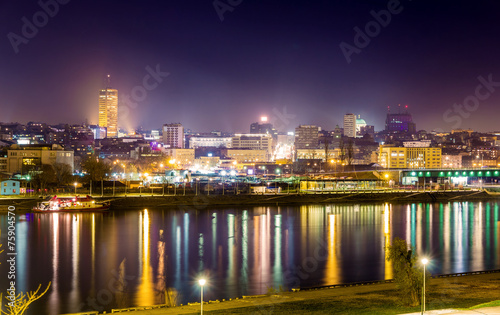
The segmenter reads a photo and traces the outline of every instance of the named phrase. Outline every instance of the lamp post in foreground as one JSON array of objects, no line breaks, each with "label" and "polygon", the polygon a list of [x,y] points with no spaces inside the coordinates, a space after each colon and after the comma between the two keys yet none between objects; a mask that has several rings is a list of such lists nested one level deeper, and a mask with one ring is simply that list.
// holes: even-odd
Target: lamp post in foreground
[{"label": "lamp post in foreground", "polygon": [[198,281],[200,286],[201,292],[201,314],[203,314],[203,288],[206,283],[206,280],[205,279],[201,279]]},{"label": "lamp post in foreground", "polygon": [[425,258],[421,260],[421,261],[423,265],[423,282],[422,299],[422,310],[421,314],[424,314],[425,310],[425,287],[426,269],[426,264],[428,263],[428,259],[426,258]]},{"label": "lamp post in foreground", "polygon": [[77,193],[77,182],[74,183],[75,189],[75,196]]}]

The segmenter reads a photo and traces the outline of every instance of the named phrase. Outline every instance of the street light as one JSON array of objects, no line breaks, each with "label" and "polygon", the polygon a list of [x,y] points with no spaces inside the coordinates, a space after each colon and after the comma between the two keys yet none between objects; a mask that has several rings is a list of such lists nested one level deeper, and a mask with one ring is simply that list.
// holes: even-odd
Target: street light
[{"label": "street light", "polygon": [[124,169],[125,185],[125,195],[126,197],[127,189],[127,181],[126,168],[125,164],[122,164],[122,166]]},{"label": "street light", "polygon": [[205,279],[201,279],[197,282],[199,282],[201,294],[201,314],[203,314],[203,288],[206,283],[206,280]]},{"label": "street light", "polygon": [[429,262],[427,258],[425,258],[421,260],[421,261],[423,265],[423,282],[422,299],[422,312],[420,313],[424,314],[425,310],[425,287],[426,269],[426,264]]}]

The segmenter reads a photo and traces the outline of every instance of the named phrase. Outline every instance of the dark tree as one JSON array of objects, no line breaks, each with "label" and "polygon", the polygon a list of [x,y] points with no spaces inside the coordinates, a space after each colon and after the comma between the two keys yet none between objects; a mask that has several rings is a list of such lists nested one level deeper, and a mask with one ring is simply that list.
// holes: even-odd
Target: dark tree
[{"label": "dark tree", "polygon": [[53,166],[57,183],[60,186],[64,186],[69,184],[72,180],[72,174],[70,165],[63,163],[55,163]]},{"label": "dark tree", "polygon": [[91,157],[82,163],[82,170],[84,170],[88,175],[91,181],[99,181],[104,180],[107,176],[107,174],[110,174],[111,169],[110,165],[107,164],[95,157]]},{"label": "dark tree", "polygon": [[[411,306],[415,306],[420,304],[420,299],[423,283],[423,269],[413,247],[409,247],[405,240],[395,237],[392,242],[392,244],[385,249],[388,250],[388,255],[387,259],[392,262],[394,273],[394,279],[401,296],[401,301],[404,305]],[[428,274],[426,274],[426,282],[428,278],[430,278]]]}]

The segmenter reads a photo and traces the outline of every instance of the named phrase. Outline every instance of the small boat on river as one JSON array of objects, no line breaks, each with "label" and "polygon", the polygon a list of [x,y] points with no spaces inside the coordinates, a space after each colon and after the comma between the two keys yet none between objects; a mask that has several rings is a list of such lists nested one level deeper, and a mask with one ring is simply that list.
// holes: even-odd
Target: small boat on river
[{"label": "small boat on river", "polygon": [[46,201],[40,202],[36,204],[38,205],[31,210],[34,212],[42,213],[65,212],[100,212],[109,210],[110,206],[109,201],[97,201],[88,195],[84,197],[77,196],[73,197],[61,197],[55,196]]}]

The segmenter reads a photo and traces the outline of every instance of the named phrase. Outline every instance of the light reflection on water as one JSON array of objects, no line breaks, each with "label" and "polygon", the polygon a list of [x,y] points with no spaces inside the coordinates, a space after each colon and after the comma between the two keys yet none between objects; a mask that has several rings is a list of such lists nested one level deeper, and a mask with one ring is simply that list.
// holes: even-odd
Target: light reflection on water
[{"label": "light reflection on water", "polygon": [[[415,246],[418,254],[431,258],[430,271],[434,274],[440,274],[492,269],[500,269],[499,246],[499,205],[494,202],[457,202],[440,204],[374,205],[312,205],[296,207],[256,207],[252,208],[197,211],[154,209],[138,211],[116,211],[106,214],[29,214],[18,218],[16,225],[18,235],[17,288],[24,291],[52,282],[50,291],[29,310],[29,314],[55,314],[88,310],[108,311],[112,308],[165,303],[165,291],[173,289],[180,294],[179,303],[197,301],[200,295],[196,280],[202,274],[208,278],[204,299],[210,300],[265,293],[270,289],[317,286],[360,281],[391,279],[393,275],[392,265],[386,261],[387,253],[385,249],[394,236],[402,237]],[[1,241],[6,244],[7,217],[0,215]],[[4,258],[0,267],[0,276],[6,279],[8,267]],[[2,281],[1,288],[3,292],[7,289]]]}]

